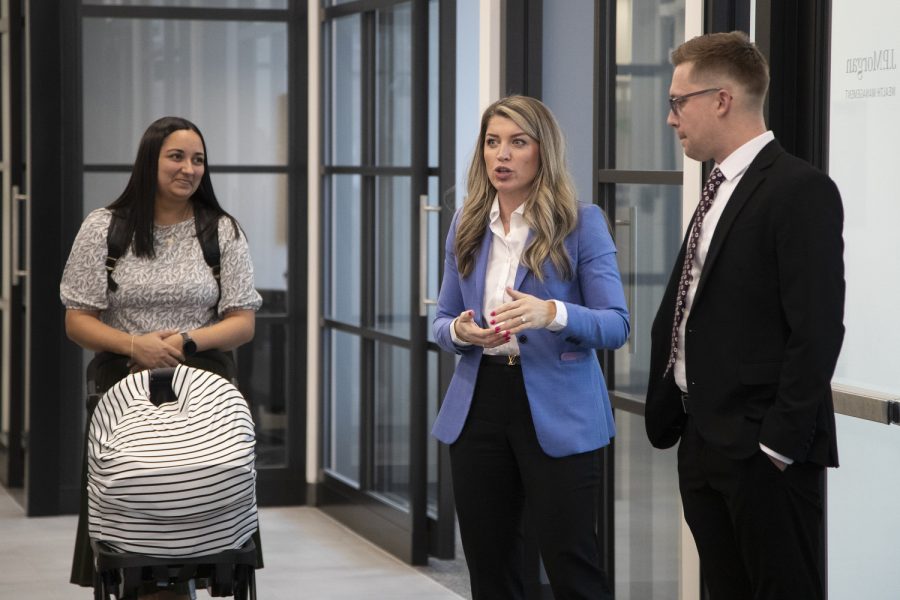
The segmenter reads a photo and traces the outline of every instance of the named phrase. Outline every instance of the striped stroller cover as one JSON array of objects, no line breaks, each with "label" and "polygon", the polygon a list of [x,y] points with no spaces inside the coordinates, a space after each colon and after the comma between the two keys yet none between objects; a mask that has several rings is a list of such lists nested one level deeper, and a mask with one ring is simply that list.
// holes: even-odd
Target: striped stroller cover
[{"label": "striped stroller cover", "polygon": [[203,555],[241,547],[258,528],[255,489],[255,438],[253,421],[243,396],[229,381],[212,373],[181,365],[176,368],[171,383],[178,400],[157,405],[150,401],[150,372],[144,371],[127,376],[100,398],[90,424],[88,442],[88,512],[90,537],[104,541],[118,551],[163,557]]}]

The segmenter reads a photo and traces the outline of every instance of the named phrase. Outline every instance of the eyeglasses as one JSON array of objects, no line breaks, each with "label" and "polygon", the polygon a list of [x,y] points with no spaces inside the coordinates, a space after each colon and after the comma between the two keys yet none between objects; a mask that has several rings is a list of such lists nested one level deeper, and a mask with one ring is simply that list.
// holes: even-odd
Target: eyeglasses
[{"label": "eyeglasses", "polygon": [[679,96],[668,97],[668,102],[671,110],[674,115],[679,116],[681,108],[686,101],[691,97],[719,91],[725,88],[709,88]]}]

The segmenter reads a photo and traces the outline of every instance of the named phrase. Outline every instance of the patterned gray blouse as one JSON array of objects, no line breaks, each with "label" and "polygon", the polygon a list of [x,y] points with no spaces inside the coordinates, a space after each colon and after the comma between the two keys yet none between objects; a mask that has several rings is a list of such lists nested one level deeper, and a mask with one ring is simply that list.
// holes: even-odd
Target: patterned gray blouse
[{"label": "patterned gray blouse", "polygon": [[108,291],[105,264],[107,253],[107,233],[112,213],[104,207],[91,212],[84,221],[75,240],[65,268],[60,286],[60,298],[67,309],[99,310],[101,321],[114,328],[133,334],[142,334],[165,329],[190,330],[206,326],[220,320],[226,312],[243,309],[258,310],[263,301],[254,287],[253,268],[246,239],[243,235],[236,236],[230,219],[220,218],[218,225],[221,260],[221,297],[216,308],[217,285],[209,267],[206,263],[197,237],[193,218],[173,225],[154,227],[154,259],[136,258],[129,248],[118,261],[113,276],[119,287],[116,292]]}]

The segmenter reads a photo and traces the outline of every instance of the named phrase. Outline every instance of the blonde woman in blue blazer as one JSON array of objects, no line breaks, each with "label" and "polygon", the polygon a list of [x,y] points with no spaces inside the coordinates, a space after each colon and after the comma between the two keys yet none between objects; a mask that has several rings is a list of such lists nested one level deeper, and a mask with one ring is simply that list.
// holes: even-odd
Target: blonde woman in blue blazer
[{"label": "blonde woman in blue blazer", "polygon": [[513,96],[496,101],[483,114],[478,142],[469,168],[466,200],[453,219],[446,244],[445,266],[434,329],[438,345],[461,356],[433,429],[433,435],[449,445],[456,506],[474,599],[523,599],[523,515],[526,501],[536,526],[541,554],[556,600],[612,598],[602,567],[595,524],[601,473],[599,451],[615,434],[612,411],[595,350],[622,347],[630,331],[614,244],[600,208],[577,202],[565,161],[564,143],[558,124],[546,106],[531,97]]}]

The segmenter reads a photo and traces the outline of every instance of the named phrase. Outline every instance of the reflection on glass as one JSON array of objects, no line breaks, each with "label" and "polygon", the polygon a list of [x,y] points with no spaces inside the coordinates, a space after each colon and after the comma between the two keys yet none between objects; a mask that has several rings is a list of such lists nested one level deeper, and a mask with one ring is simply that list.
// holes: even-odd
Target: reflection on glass
[{"label": "reflection on glass", "polygon": [[326,276],[329,285],[326,291],[325,317],[356,325],[361,323],[361,294],[360,285],[361,263],[361,225],[360,176],[335,175],[331,179],[332,184],[331,199],[327,216],[327,241],[329,252]]},{"label": "reflection on glass", "polygon": [[402,509],[408,509],[410,500],[409,477],[410,438],[409,353],[406,349],[382,343],[375,343],[375,364],[373,438],[374,475],[373,490]]},{"label": "reflection on glass", "polygon": [[[212,180],[216,194],[223,208],[237,219],[247,237],[254,266],[254,279],[256,287],[264,297],[267,293],[277,291],[284,293],[287,289],[288,259],[287,176],[282,174],[234,174],[212,173]],[[264,302],[262,310],[271,312]]]},{"label": "reflection on glass", "polygon": [[204,134],[210,164],[283,165],[287,163],[287,27],[286,23],[105,18],[85,18],[83,22],[84,158],[86,164],[120,164],[133,162],[140,137],[151,121],[168,114],[185,117],[196,123]]},{"label": "reflection on glass", "polygon": [[332,20],[331,27],[332,37],[330,45],[332,82],[331,86],[330,117],[332,132],[330,159],[332,165],[359,165],[361,161],[361,116],[362,112],[361,93],[361,18],[359,14]]},{"label": "reflection on glass", "polygon": [[410,161],[411,134],[410,130],[411,100],[411,3],[403,3],[389,9],[377,11],[376,16],[377,27],[376,38],[376,125],[377,165],[408,165]]},{"label": "reflection on glass", "polygon": [[288,0],[83,0],[83,4],[88,5],[131,6],[169,6],[207,8],[230,8],[253,9],[286,9]]},{"label": "reflection on glass", "polygon": [[411,311],[410,268],[418,266],[418,257],[411,257],[410,206],[410,177],[378,177],[376,181],[376,218],[374,233],[376,238],[375,259],[375,328],[405,338],[409,338]]},{"label": "reflection on glass", "polygon": [[668,111],[667,99],[672,71],[670,52],[684,41],[684,0],[617,0],[616,55],[616,133],[615,168],[641,170],[682,170],[682,148],[666,122]]},{"label": "reflection on glass", "polygon": [[329,374],[326,382],[327,390],[325,398],[325,468],[333,475],[352,485],[358,486],[360,478],[360,404],[360,341],[358,337],[338,331],[331,330],[328,361],[324,371]]},{"label": "reflection on glass", "polygon": [[680,531],[680,503],[675,450],[661,451],[652,448],[647,440],[642,417],[618,409],[615,414],[617,431],[614,456],[615,522],[615,599],[620,600],[670,600],[679,597]]},{"label": "reflection on glass", "polygon": [[[240,347],[236,352],[238,385],[250,407],[256,430],[256,468],[283,466],[287,463],[287,441],[288,422],[287,381],[289,370],[287,362],[287,343],[286,327],[284,323],[257,319],[255,337],[251,343]],[[265,304],[277,305],[283,302],[284,292],[260,290]]]},{"label": "reflection on glass", "polygon": [[632,395],[638,400],[644,400],[649,372],[650,350],[650,329],[661,300],[682,241],[681,216],[681,186],[619,185],[615,188],[615,233],[619,266],[631,320],[631,334],[627,343],[614,354],[616,393]]}]

